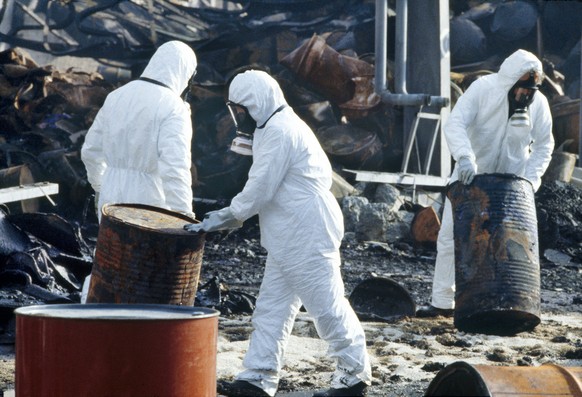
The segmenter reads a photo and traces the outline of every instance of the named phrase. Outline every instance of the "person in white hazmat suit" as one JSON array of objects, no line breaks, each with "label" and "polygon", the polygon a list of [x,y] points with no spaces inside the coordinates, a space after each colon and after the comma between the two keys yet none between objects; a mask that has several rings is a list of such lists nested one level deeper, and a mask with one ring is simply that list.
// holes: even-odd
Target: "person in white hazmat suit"
[{"label": "person in white hazmat suit", "polygon": [[[102,206],[107,203],[133,203],[150,205],[186,214],[193,218],[192,205],[193,200],[191,168],[191,144],[193,133],[190,106],[181,96],[194,76],[197,66],[197,59],[193,50],[185,43],[178,41],[170,41],[161,45],[152,56],[140,77],[111,92],[107,97],[86,135],[80,156],[86,168],[88,180],[95,192],[96,210],[100,221]],[[89,278],[85,280],[82,294],[82,302],[86,301]]]},{"label": "person in white hazmat suit", "polygon": [[[554,146],[552,131],[552,117],[547,99],[542,93],[537,92],[543,78],[542,64],[533,53],[519,49],[504,60],[497,73],[484,76],[474,81],[456,103],[444,128],[445,137],[451,153],[456,162],[450,182],[459,181],[464,184],[470,184],[476,174],[495,173],[507,173],[523,177],[531,182],[535,192],[541,186],[541,178],[549,164]],[[437,254],[433,281],[431,305],[421,308],[416,313],[418,317],[452,316],[454,312],[455,272],[454,242],[452,208],[450,201],[446,199],[443,211],[442,222],[437,241]]]},{"label": "person in white hazmat suit", "polygon": [[296,316],[302,305],[313,318],[319,336],[329,344],[329,355],[337,361],[330,389],[314,394],[318,396],[365,396],[371,373],[364,332],[358,318],[344,295],[344,286],[340,270],[340,244],[343,237],[343,219],[341,209],[331,192],[332,172],[330,162],[313,132],[288,105],[277,81],[264,71],[249,70],[235,76],[230,85],[227,103],[239,131],[252,137],[252,152],[253,160],[244,189],[232,199],[230,206],[207,214],[201,223],[184,226],[188,230],[209,232],[240,227],[245,220],[258,213],[262,244],[268,252],[264,274],[257,300],[252,322],[254,327],[243,363],[245,370],[237,376],[234,382],[219,381],[218,393],[228,396],[274,396],[277,390],[285,350]]}]

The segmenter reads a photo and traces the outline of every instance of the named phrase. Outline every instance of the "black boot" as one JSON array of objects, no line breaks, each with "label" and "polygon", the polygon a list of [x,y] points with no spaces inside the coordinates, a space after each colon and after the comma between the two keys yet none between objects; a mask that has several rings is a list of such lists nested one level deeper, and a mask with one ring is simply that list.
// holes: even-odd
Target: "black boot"
[{"label": "black boot", "polygon": [[441,316],[446,317],[452,317],[454,314],[454,309],[444,309],[438,308],[431,305],[419,308],[416,312],[416,317],[420,317],[424,318]]},{"label": "black boot", "polygon": [[367,395],[367,384],[364,382],[360,382],[348,388],[331,388],[325,391],[313,393],[313,397],[334,397],[332,396],[341,397],[359,397]]},{"label": "black boot", "polygon": [[246,381],[242,380],[236,380],[232,382],[228,382],[220,379],[217,383],[217,391],[219,395],[231,397],[271,397],[264,390]]}]

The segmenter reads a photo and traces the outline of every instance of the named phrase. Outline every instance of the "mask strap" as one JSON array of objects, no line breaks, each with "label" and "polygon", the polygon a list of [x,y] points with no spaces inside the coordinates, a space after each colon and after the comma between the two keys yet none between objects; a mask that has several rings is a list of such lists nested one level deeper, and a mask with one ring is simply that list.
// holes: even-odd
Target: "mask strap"
[{"label": "mask strap", "polygon": [[256,128],[260,129],[264,128],[268,121],[276,114],[281,111],[288,106],[285,104],[283,104],[273,112],[273,114],[260,126]]},{"label": "mask strap", "polygon": [[169,89],[171,88],[167,85],[163,83],[153,79],[146,77],[139,77],[138,80],[146,81],[147,82],[161,86],[165,87]]}]

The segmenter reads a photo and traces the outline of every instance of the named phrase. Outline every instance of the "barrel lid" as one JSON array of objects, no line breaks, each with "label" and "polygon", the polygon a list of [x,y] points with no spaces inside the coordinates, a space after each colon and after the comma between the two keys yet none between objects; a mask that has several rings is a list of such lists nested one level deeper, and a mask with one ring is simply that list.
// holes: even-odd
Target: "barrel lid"
[{"label": "barrel lid", "polygon": [[136,226],[142,228],[159,231],[172,231],[172,233],[190,233],[183,230],[185,225],[199,222],[181,213],[153,206],[138,204],[109,204],[104,206],[102,210],[103,216],[113,220]]},{"label": "barrel lid", "polygon": [[14,310],[15,315],[49,318],[97,320],[184,320],[214,317],[220,314],[217,310],[203,307],[168,305],[146,304],[101,304],[65,304],[25,306]]},{"label": "barrel lid", "polygon": [[351,305],[359,318],[364,321],[384,321],[389,322],[398,320],[406,316],[414,316],[416,311],[416,306],[412,297],[408,291],[394,280],[387,277],[373,277],[364,280],[355,287],[348,299]]}]

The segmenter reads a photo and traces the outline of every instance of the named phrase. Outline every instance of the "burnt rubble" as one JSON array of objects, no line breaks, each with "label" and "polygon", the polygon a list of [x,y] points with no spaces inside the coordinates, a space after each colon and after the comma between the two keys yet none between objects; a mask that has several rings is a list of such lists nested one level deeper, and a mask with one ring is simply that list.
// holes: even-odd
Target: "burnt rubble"
[{"label": "burnt rubble", "polygon": [[[329,156],[337,174],[353,185],[352,193],[339,196],[347,225],[343,250],[355,251],[428,263],[434,259],[434,236],[421,244],[410,235],[410,225],[421,207],[412,199],[405,187],[355,182],[344,168],[398,172],[402,159],[402,137],[398,130],[403,108],[381,103],[373,91],[373,50],[374,4],[363,1],[308,2],[310,7],[301,7],[298,2],[249,2],[247,9],[228,12],[157,3],[154,10],[123,0],[108,8],[94,9],[86,2],[51,2],[49,9],[35,9],[36,14],[63,22],[47,25],[56,33],[70,37],[47,45],[40,40],[19,38],[25,24],[1,35],[4,41],[15,46],[0,52],[0,171],[0,188],[22,183],[7,176],[28,174],[30,180],[59,183],[59,194],[50,201],[40,197],[31,211],[24,202],[4,204],[0,219],[3,240],[0,246],[0,311],[10,340],[11,312],[16,307],[36,303],[79,302],[81,281],[90,273],[98,226],[93,209],[93,194],[79,156],[84,136],[107,94],[127,80],[110,75],[112,69],[130,70],[135,78],[154,49],[145,20],[153,12],[163,34],[157,34],[157,44],[170,39],[185,39],[197,52],[200,63],[195,85],[190,93],[195,133],[192,148],[195,210],[199,218],[208,210],[224,206],[243,187],[251,159],[228,151],[235,132],[223,99],[224,83],[235,70],[252,64],[270,71],[280,83],[291,106],[312,127]],[[466,2],[451,1],[451,51],[453,96],[461,94],[477,76],[495,71],[503,57],[518,47],[536,51],[536,30],[531,19],[542,18],[546,78],[541,89],[551,102],[554,119],[556,143],[574,154],[579,146],[575,118],[580,105],[580,32],[570,29],[570,19],[582,13],[572,9],[581,5],[572,1],[560,11],[550,2],[491,2],[469,9]],[[542,268],[565,266],[579,268],[582,262],[581,227],[582,192],[577,185],[546,180],[536,196]],[[253,298],[248,291],[238,293],[220,283],[231,278],[204,269],[198,303],[231,312],[252,310]],[[257,242],[255,219],[249,225],[220,242],[209,241],[205,261],[224,261],[220,256],[243,257],[260,263],[263,253]],[[39,66],[21,47],[58,55],[108,57],[108,66],[100,71],[58,70],[51,66]],[[331,85],[302,69],[297,59],[315,49],[330,57],[321,67],[337,76],[337,84]],[[426,300],[427,286],[402,279],[417,302]],[[365,276],[346,270],[350,292]],[[233,285],[254,290],[258,276]],[[82,14],[80,25],[64,26],[74,14]],[[105,20],[114,20],[116,28],[102,35]],[[238,242],[241,247],[215,250],[216,245]],[[393,26],[394,11],[390,11],[389,26]],[[253,243],[245,246],[245,232]],[[389,66],[387,75],[391,83],[393,72]],[[518,19],[503,19],[520,12]],[[197,27],[185,31],[183,25]]]}]

